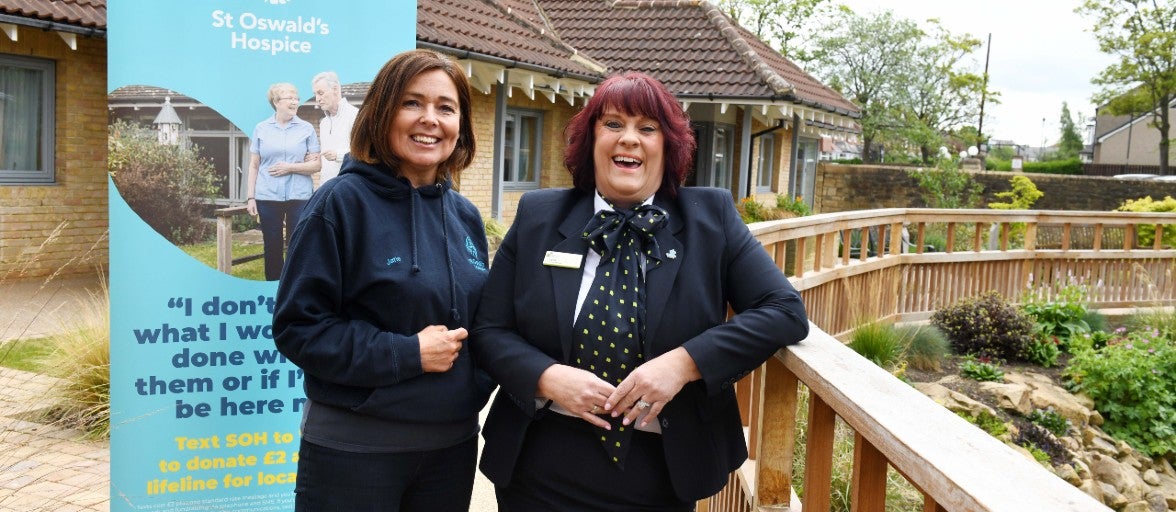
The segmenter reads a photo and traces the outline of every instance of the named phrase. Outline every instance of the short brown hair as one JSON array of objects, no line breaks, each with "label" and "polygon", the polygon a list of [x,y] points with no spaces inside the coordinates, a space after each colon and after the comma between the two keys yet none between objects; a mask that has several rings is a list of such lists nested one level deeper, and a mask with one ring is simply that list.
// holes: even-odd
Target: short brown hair
[{"label": "short brown hair", "polygon": [[447,57],[434,51],[417,49],[403,52],[390,59],[376,75],[359,110],[351,135],[351,157],[369,164],[383,164],[398,171],[402,160],[393,152],[388,135],[401,105],[406,85],[420,74],[439,69],[447,74],[457,89],[460,118],[459,136],[452,154],[438,166],[438,179],[451,179],[471,164],[476,151],[476,147],[472,123],[470,86],[463,70]]}]

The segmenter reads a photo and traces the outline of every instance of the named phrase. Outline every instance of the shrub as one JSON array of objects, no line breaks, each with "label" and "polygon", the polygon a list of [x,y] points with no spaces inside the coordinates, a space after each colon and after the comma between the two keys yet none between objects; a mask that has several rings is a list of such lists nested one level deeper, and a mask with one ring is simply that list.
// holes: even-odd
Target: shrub
[{"label": "shrub", "polygon": [[857,327],[852,334],[849,346],[858,353],[884,369],[891,370],[903,362],[903,355],[905,351],[904,340],[892,325],[876,322],[872,322]]},{"label": "shrub", "polygon": [[776,196],[776,207],[781,210],[789,212],[798,217],[812,215],[813,213],[812,209],[806,204],[801,196],[797,196],[794,198],[789,198],[787,195],[781,194]]},{"label": "shrub", "polygon": [[[1169,195],[1158,201],[1154,200],[1149,196],[1133,200],[1126,200],[1116,211],[1146,212],[1176,212],[1176,200]],[[1140,225],[1136,227],[1139,245],[1145,247],[1151,247],[1155,240],[1155,225]],[[1162,245],[1168,248],[1176,248],[1176,227],[1168,223],[1162,231]]]},{"label": "shrub", "polygon": [[53,404],[49,412],[49,417],[70,427],[84,430],[90,438],[105,438],[109,436],[110,363],[109,308],[108,291],[105,284],[100,291],[81,303],[81,310],[76,323],[60,334],[49,337],[47,341],[51,348],[40,366],[49,374],[62,379],[62,385],[52,391]]},{"label": "shrub", "polygon": [[1069,339],[1074,336],[1090,332],[1090,327],[1085,320],[1087,312],[1084,302],[1086,291],[1084,287],[1076,284],[1069,284],[1062,287],[1052,300],[1046,300],[1043,293],[1028,293],[1022,300],[1022,308],[1033,320],[1038,331],[1046,337],[1057,337],[1062,349],[1066,347]]},{"label": "shrub", "polygon": [[195,149],[158,144],[154,132],[143,126],[120,120],[109,126],[108,145],[108,166],[109,172],[123,199],[153,229],[174,244],[181,245],[204,240],[212,230],[212,224],[203,221],[202,214],[203,206],[218,192],[215,169],[211,163],[201,158]]},{"label": "shrub", "polygon": [[1076,352],[1069,362],[1065,371],[1072,390],[1084,393],[1094,401],[1095,407],[1105,418],[1104,430],[1150,456],[1158,456],[1176,451],[1176,425],[1171,420],[1176,417],[1176,343],[1162,336],[1158,329],[1125,332],[1107,341],[1102,349],[1086,348]]},{"label": "shrub", "polygon": [[960,372],[963,377],[978,381],[993,381],[998,382],[1003,380],[1004,374],[1000,367],[999,362],[991,360],[978,360],[971,356],[967,356],[960,364]]},{"label": "shrub", "polygon": [[1106,316],[1096,310],[1087,309],[1085,314],[1083,316],[1083,320],[1088,325],[1090,332],[1101,331],[1106,331],[1108,327],[1108,321]]},{"label": "shrub", "polygon": [[933,208],[970,208],[979,204],[983,187],[972,178],[970,174],[959,169],[958,164],[949,159],[940,159],[935,168],[908,171],[908,175],[916,180],[920,195],[927,206]]},{"label": "shrub", "polygon": [[1051,408],[1044,409],[1034,409],[1027,418],[1032,423],[1044,428],[1056,436],[1064,436],[1070,429],[1070,423],[1066,418]]},{"label": "shrub", "polygon": [[[995,193],[996,198],[1007,200],[1003,202],[988,202],[988,208],[1002,210],[1026,210],[1031,208],[1034,203],[1044,195],[1029,178],[1023,175],[1017,175],[1010,179],[1011,190]],[[1010,239],[1017,244],[1023,244],[1024,234],[1027,228],[1025,223],[1011,223],[1009,233]]]},{"label": "shrub", "polygon": [[906,341],[905,345],[906,349],[905,357],[909,365],[917,370],[940,372],[942,363],[951,353],[949,343],[946,336],[937,328],[931,325],[923,325],[921,326],[905,326],[898,329],[899,336]]},{"label": "shrub", "polygon": [[[1017,433],[1013,438],[1014,443],[1027,449],[1034,454],[1035,458],[1043,463],[1047,460],[1054,465],[1059,465],[1071,462],[1070,454],[1062,443],[1047,429],[1032,423],[1022,422],[1017,423]],[[1044,461],[1037,453],[1045,454]]]},{"label": "shrub", "polygon": [[993,290],[971,298],[965,299],[937,311],[932,315],[931,324],[939,328],[948,338],[955,354],[988,356],[1009,360],[1023,360],[1032,334],[1032,321]]},{"label": "shrub", "polygon": [[1027,346],[1025,359],[1029,362],[1046,368],[1050,368],[1056,364],[1061,351],[1058,338],[1052,335],[1034,336]]},{"label": "shrub", "polygon": [[982,412],[975,416],[970,415],[962,411],[959,411],[955,413],[962,418],[975,425],[990,435],[994,437],[1000,438],[1008,433],[1008,425],[996,416],[987,412]]}]

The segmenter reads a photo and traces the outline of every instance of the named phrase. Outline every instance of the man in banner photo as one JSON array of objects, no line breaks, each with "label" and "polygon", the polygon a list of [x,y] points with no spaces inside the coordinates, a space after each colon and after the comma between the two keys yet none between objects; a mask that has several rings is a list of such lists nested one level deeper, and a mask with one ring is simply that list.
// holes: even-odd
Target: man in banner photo
[{"label": "man in banner photo", "polygon": [[[170,243],[128,204],[112,180],[110,187],[111,405],[111,512],[151,510],[293,511],[301,417],[306,403],[303,372],[284,358],[274,346],[272,322],[278,282],[236,278],[237,264],[226,274],[197,259],[190,246]],[[211,201],[221,209],[245,206],[244,173],[253,126],[276,112],[262,96],[274,82],[295,84],[297,113],[318,132],[322,115],[311,101],[312,78],[327,69],[356,82],[370,80],[390,57],[415,46],[415,1],[352,0],[346,10],[328,0],[209,0],[197,2],[160,2],[153,0],[121,0],[108,3],[108,91],[153,91],[192,106],[178,109],[180,141],[171,151],[195,151],[224,169]]]}]

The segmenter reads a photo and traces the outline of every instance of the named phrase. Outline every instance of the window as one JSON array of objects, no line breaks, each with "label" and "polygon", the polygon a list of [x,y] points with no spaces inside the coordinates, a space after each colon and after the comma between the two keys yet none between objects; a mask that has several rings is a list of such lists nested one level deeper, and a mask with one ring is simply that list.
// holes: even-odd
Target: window
[{"label": "window", "polygon": [[767,134],[759,137],[758,179],[757,185],[760,190],[764,192],[770,192],[774,184],[775,140],[773,134]]},{"label": "window", "polygon": [[695,161],[695,171],[687,180],[687,186],[706,186],[730,189],[733,172],[735,143],[734,127],[730,125],[707,123],[697,123],[693,126],[698,144]]},{"label": "window", "polygon": [[711,186],[730,189],[733,171],[734,143],[733,127],[718,125],[714,128],[713,161]]},{"label": "window", "polygon": [[53,61],[0,54],[0,184],[38,184],[54,182],[54,111],[55,67]]},{"label": "window", "polygon": [[541,112],[517,109],[508,109],[506,115],[504,141],[503,183],[507,188],[516,189],[538,188],[541,169],[541,139],[543,120]]}]

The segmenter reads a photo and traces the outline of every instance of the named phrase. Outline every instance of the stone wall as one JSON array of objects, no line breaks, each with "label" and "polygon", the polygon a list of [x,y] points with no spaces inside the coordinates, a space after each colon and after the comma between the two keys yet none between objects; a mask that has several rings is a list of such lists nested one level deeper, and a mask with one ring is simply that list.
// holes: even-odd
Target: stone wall
[{"label": "stone wall", "polygon": [[[883,208],[926,207],[919,193],[917,181],[909,175],[909,168],[856,165],[822,164],[818,168],[816,183],[817,194],[814,200],[814,210],[821,213]],[[1107,211],[1116,209],[1127,199],[1135,199],[1150,195],[1155,199],[1171,196],[1176,197],[1176,182],[1116,179],[1107,177],[1054,175],[1048,174],[1026,174],[1045,195],[1035,203],[1034,210],[1074,210]],[[988,203],[996,200],[994,193],[1011,190],[1009,181],[1014,174],[1007,172],[972,172],[973,176],[984,188],[983,208]]]},{"label": "stone wall", "polygon": [[41,278],[54,274],[90,274],[105,268],[107,257],[107,243],[106,102],[106,40],[78,36],[76,50],[72,50],[53,32],[21,28],[17,42],[0,36],[0,53],[22,55],[53,60],[56,64],[55,123],[55,183],[44,185],[0,185],[0,279]]}]

